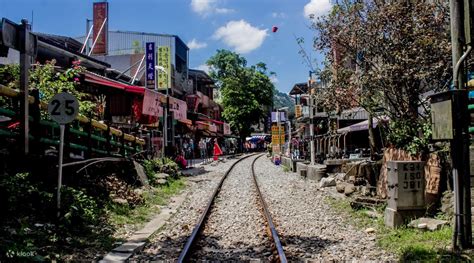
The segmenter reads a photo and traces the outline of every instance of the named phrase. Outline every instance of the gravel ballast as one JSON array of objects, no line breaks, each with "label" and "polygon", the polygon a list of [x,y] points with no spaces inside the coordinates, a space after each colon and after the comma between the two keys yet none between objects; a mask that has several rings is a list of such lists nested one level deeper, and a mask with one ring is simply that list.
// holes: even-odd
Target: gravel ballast
[{"label": "gravel ballast", "polygon": [[351,225],[346,218],[330,207],[326,200],[327,193],[320,190],[316,181],[306,180],[295,173],[283,172],[282,168],[273,164],[268,158],[262,157],[257,160],[255,168],[258,183],[267,203],[275,225],[283,244],[286,255],[289,261],[302,261],[310,259],[322,260],[349,261],[395,261],[396,257],[376,246],[375,233],[367,233]]},{"label": "gravel ballast", "polygon": [[205,165],[205,173],[200,175],[186,178],[187,187],[185,188],[186,199],[175,215],[173,215],[161,230],[152,237],[150,241],[140,253],[133,256],[130,261],[138,262],[152,260],[163,260],[176,261],[185,243],[187,238],[191,233],[195,224],[204,210],[208,200],[217,185],[219,181],[227,170],[238,159],[230,159],[224,163]]},{"label": "gravel ballast", "polygon": [[[310,260],[339,261],[394,261],[398,258],[376,246],[375,233],[367,233],[350,224],[348,218],[334,210],[326,201],[328,193],[320,190],[316,181],[306,180],[295,173],[284,172],[281,166],[275,166],[267,157],[260,157],[256,163],[255,170],[260,188],[267,203],[287,257],[290,262],[298,262]],[[250,157],[236,165],[222,186],[202,234],[197,243],[197,252],[191,257],[191,261],[201,260],[210,261],[226,261],[230,260],[243,261],[270,261],[274,259],[270,250],[271,242],[265,231],[266,223],[261,211],[251,173],[251,165],[255,157]],[[206,173],[188,178],[187,199],[178,211],[144,249],[141,253],[133,257],[131,261],[155,260],[176,261],[185,243],[219,181],[230,166],[236,160],[229,160],[216,166],[206,165]]]}]

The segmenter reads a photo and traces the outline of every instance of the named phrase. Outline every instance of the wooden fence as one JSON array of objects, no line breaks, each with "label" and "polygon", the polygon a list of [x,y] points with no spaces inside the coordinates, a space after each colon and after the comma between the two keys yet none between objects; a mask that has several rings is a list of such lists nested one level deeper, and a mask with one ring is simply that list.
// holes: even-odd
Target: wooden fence
[{"label": "wooden fence", "polygon": [[[146,142],[142,139],[125,133],[118,129],[109,126],[96,120],[88,118],[82,115],[78,115],[74,121],[66,126],[65,135],[65,153],[67,157],[69,153],[82,155],[85,159],[100,156],[119,156],[126,157],[142,151]],[[47,147],[59,145],[59,125],[53,121],[42,118],[40,112],[46,112],[47,108],[47,103],[40,101],[37,91],[32,91],[33,96],[29,96],[30,110],[30,128],[29,137],[32,144],[36,147],[31,147],[33,151],[45,150]],[[15,126],[15,120],[21,120],[19,108],[11,107],[0,107],[0,115],[6,116],[12,119],[9,126],[0,126],[0,137],[9,138],[18,141],[20,135],[19,131]],[[15,101],[19,100],[20,92],[2,85],[0,85],[0,96],[7,97]]]}]

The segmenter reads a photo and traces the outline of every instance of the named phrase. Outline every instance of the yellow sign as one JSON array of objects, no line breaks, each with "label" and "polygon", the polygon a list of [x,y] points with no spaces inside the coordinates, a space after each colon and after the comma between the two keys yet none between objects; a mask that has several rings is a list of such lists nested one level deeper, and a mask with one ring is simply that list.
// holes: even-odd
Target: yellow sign
[{"label": "yellow sign", "polygon": [[273,135],[272,138],[272,144],[284,144],[285,142],[285,136],[283,133],[281,136],[280,134],[280,139],[278,138],[279,136],[277,135]]},{"label": "yellow sign", "polygon": [[300,105],[295,105],[295,117],[298,118],[302,116],[302,106]]},{"label": "yellow sign", "polygon": [[157,58],[157,62],[158,66],[165,70],[158,70],[157,75],[158,73],[158,89],[164,90],[165,89],[171,88],[171,51],[169,46],[159,46],[158,49]]}]

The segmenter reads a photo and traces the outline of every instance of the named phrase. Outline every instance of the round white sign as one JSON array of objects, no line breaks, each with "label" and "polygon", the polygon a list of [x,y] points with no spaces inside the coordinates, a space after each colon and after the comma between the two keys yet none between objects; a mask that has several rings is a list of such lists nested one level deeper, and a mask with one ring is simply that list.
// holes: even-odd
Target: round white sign
[{"label": "round white sign", "polygon": [[60,124],[66,124],[72,122],[76,117],[78,113],[79,108],[79,104],[76,98],[72,95],[63,91],[62,93],[56,94],[51,100],[48,105],[48,112],[52,119],[56,122]]}]

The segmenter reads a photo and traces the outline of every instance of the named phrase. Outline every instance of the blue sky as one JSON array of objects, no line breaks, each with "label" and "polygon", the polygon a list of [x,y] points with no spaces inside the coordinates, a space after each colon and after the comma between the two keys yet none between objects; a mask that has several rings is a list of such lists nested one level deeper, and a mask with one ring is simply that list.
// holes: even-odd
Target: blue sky
[{"label": "blue sky", "polygon": [[[310,12],[319,15],[326,13],[331,5],[329,0],[132,0],[109,0],[109,29],[174,34],[178,36],[191,47],[190,56],[190,68],[202,68],[205,61],[219,49],[227,49],[239,52],[247,59],[249,64],[254,64],[260,61],[266,63],[270,71],[276,72],[275,86],[281,91],[288,92],[294,83],[307,81],[309,68],[298,53],[299,48],[294,36],[306,38],[305,47],[320,63],[321,56],[312,51],[311,43],[315,33],[309,29],[311,22],[307,17]],[[92,0],[0,0],[0,16],[19,23],[22,18],[30,19],[34,11],[33,31],[74,37],[84,35],[86,18],[92,19]],[[279,28],[277,33],[271,33],[272,25]]]}]

